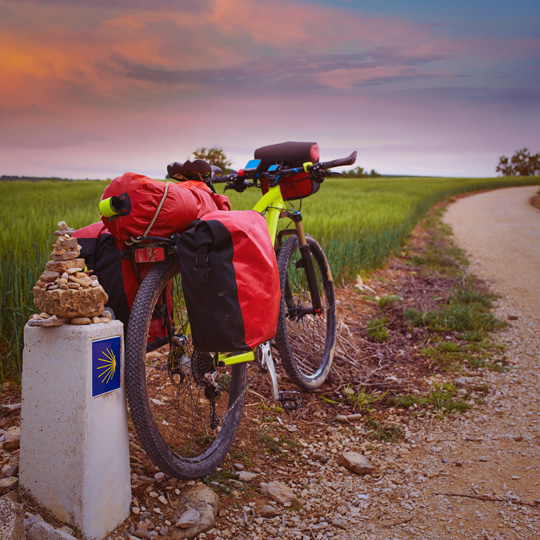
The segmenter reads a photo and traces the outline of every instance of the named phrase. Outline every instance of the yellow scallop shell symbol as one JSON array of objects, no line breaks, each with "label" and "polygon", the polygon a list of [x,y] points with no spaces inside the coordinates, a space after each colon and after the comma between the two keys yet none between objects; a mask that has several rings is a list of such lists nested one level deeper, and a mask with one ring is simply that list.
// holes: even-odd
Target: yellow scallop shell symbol
[{"label": "yellow scallop shell symbol", "polygon": [[115,355],[111,349],[107,349],[103,352],[104,358],[99,358],[98,361],[103,363],[103,365],[97,367],[98,370],[103,370],[98,375],[98,377],[102,383],[107,384],[110,382],[114,375],[116,370],[116,359]]}]

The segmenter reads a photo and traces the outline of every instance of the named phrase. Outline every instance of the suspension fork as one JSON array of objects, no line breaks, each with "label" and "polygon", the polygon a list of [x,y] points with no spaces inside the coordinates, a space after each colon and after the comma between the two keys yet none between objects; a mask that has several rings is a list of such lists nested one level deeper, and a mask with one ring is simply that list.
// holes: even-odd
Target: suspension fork
[{"label": "suspension fork", "polygon": [[310,248],[307,241],[303,225],[301,213],[297,212],[290,216],[294,222],[299,240],[300,247],[299,247],[302,258],[302,264],[304,268],[310,291],[314,312],[318,315],[322,313],[322,305],[314,267]]}]

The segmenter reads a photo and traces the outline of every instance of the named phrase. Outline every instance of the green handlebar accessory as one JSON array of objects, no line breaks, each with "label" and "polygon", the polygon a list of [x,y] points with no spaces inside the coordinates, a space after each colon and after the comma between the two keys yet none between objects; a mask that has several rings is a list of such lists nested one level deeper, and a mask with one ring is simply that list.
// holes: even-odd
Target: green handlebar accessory
[{"label": "green handlebar accessory", "polygon": [[105,217],[111,217],[119,214],[119,211],[115,207],[115,203],[114,199],[118,199],[115,197],[109,197],[109,198],[101,200],[99,204],[99,210],[101,214]]}]

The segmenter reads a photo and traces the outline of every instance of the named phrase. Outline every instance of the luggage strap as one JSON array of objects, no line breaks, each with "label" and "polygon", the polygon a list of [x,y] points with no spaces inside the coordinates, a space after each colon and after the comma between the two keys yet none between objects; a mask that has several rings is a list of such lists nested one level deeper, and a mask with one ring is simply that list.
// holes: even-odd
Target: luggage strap
[{"label": "luggage strap", "polygon": [[220,244],[230,236],[230,232],[217,220],[210,220],[206,221],[198,221],[195,226],[195,234],[196,264],[194,270],[197,275],[199,283],[208,283],[210,268],[208,264],[208,254],[211,248]]}]

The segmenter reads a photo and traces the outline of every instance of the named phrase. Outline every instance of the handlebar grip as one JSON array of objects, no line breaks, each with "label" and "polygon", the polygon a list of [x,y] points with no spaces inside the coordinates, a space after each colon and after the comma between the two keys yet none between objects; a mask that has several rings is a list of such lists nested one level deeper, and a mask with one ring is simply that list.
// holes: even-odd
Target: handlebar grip
[{"label": "handlebar grip", "polygon": [[345,158],[341,158],[326,162],[321,163],[321,168],[328,169],[341,166],[348,166],[354,164],[356,160],[357,154],[355,150],[351,155]]}]

